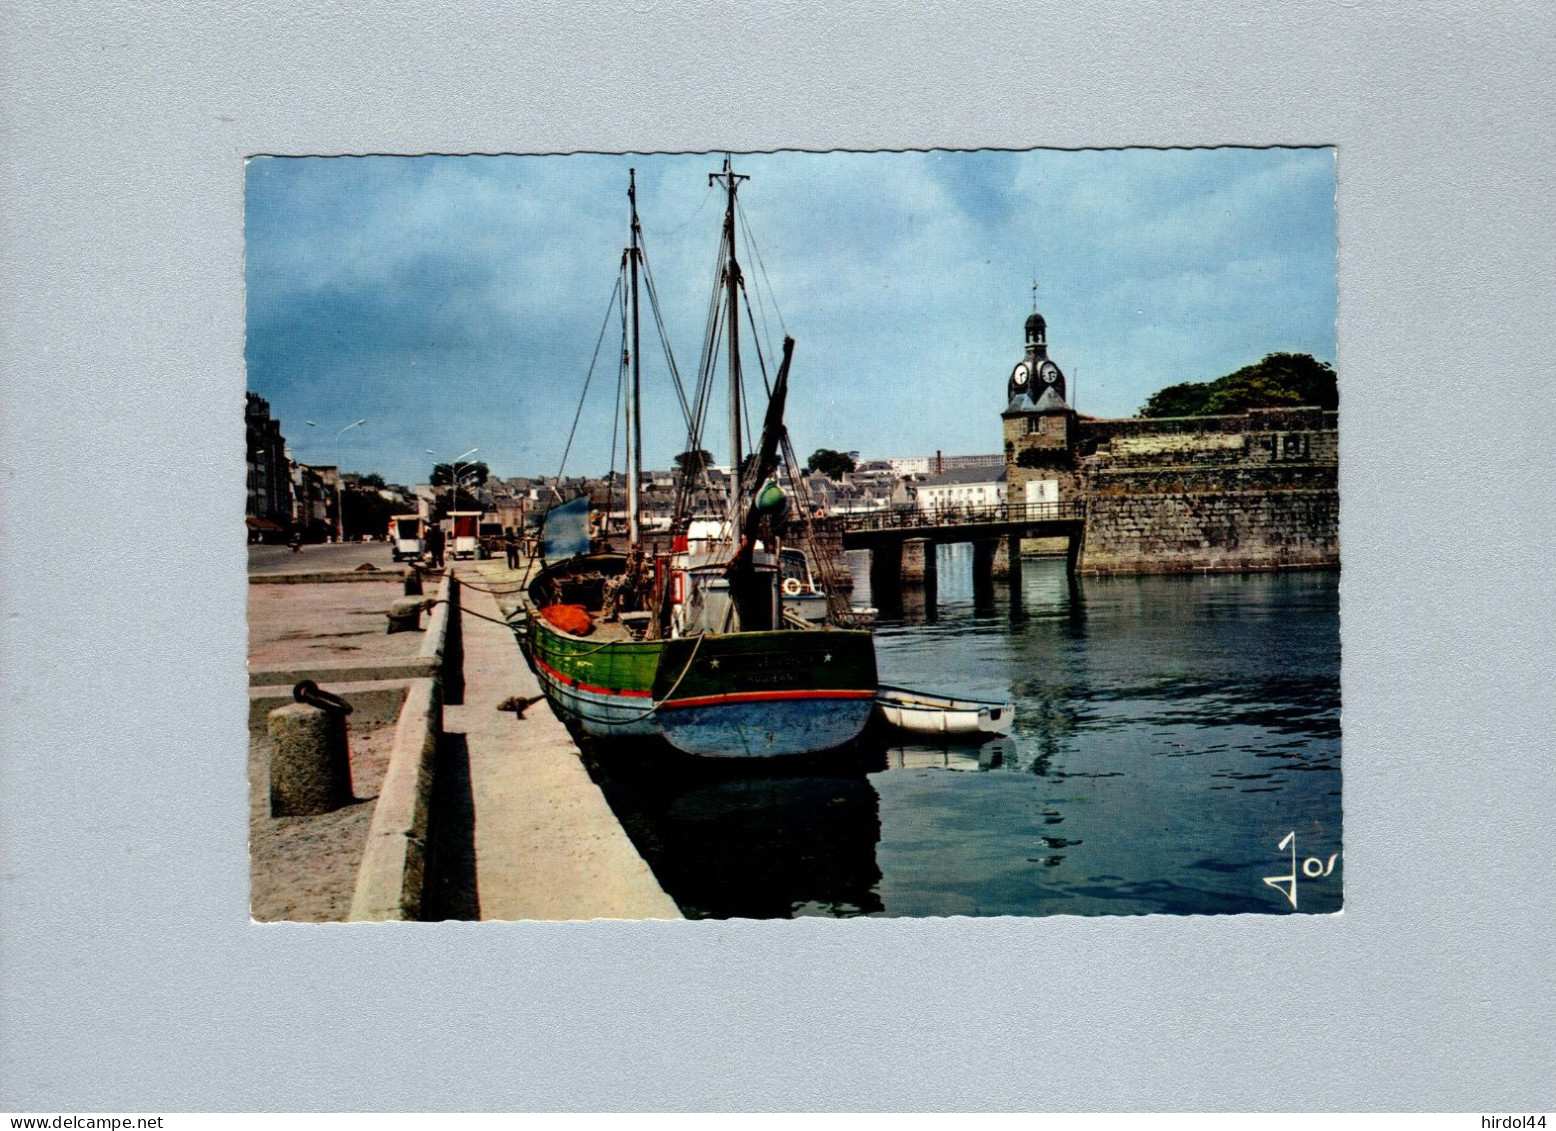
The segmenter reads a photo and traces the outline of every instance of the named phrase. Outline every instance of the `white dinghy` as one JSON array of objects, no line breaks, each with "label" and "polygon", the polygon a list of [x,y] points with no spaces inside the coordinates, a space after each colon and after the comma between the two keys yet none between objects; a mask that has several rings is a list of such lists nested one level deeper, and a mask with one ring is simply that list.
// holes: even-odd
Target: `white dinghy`
[{"label": "white dinghy", "polygon": [[916,734],[972,738],[1008,734],[1014,725],[1014,704],[961,699],[902,688],[883,685],[877,689],[876,709],[888,725]]}]

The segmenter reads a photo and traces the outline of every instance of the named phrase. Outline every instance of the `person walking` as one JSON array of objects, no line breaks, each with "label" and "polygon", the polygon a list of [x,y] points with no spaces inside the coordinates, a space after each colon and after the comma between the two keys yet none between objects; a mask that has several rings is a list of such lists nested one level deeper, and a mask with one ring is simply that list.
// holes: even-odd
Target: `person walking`
[{"label": "person walking", "polygon": [[518,539],[514,529],[510,527],[505,529],[505,542],[507,567],[510,571],[518,569],[519,549]]},{"label": "person walking", "polygon": [[427,543],[432,568],[437,569],[444,568],[444,535],[440,524],[435,524],[429,529]]}]

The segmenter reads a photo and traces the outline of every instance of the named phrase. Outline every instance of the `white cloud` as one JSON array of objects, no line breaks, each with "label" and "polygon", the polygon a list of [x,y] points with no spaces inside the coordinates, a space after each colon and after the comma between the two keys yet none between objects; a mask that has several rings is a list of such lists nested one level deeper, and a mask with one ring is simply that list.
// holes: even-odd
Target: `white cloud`
[{"label": "white cloud", "polygon": [[[1032,271],[1039,273],[1053,353],[1068,370],[1081,369],[1081,394],[1092,410],[1127,414],[1164,383],[1227,372],[1263,350],[1305,348],[1332,360],[1334,308],[1333,156],[1326,151],[1122,151],[1013,154],[789,154],[737,157],[743,207],[756,235],[766,277],[798,346],[791,427],[798,447],[833,446],[880,452],[995,450],[1004,376],[1019,352]],[[263,160],[251,169],[249,239],[252,382],[291,417],[321,410],[344,384],[371,390],[397,444],[419,429],[495,434],[504,474],[554,470],[627,235],[626,168],[635,164],[648,249],[683,377],[692,379],[702,332],[723,200],[706,182],[721,158],[706,156]],[[616,345],[608,332],[597,391],[572,467],[598,472],[607,460]],[[680,447],[679,414],[649,349],[650,385],[666,403],[649,428],[649,462],[664,463]],[[366,448],[388,470],[416,456]],[[747,260],[748,280],[765,274]]]}]

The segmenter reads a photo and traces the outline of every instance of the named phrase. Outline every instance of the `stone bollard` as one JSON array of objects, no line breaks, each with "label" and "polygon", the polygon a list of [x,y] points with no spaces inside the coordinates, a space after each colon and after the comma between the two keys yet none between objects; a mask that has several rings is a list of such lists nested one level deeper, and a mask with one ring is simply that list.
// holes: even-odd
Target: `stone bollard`
[{"label": "stone bollard", "polygon": [[323,814],[353,801],[345,712],[298,701],[269,712],[268,726],[271,743],[270,768],[270,804],[273,817]]},{"label": "stone bollard", "polygon": [[423,600],[411,597],[395,600],[387,613],[388,619],[387,633],[394,633],[402,631],[419,631],[420,627],[419,619],[423,604]]}]

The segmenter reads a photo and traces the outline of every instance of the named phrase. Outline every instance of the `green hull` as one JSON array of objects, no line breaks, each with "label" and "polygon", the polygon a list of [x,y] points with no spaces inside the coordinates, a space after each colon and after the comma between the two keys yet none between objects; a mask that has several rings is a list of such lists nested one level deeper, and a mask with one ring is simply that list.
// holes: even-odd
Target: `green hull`
[{"label": "green hull", "polygon": [[732,633],[650,641],[598,640],[564,633],[537,612],[548,596],[560,595],[589,604],[584,577],[612,572],[621,559],[600,555],[567,563],[543,574],[531,590],[532,610],[527,635],[529,656],[546,695],[558,712],[593,737],[663,736],[684,752],[711,757],[755,757],[821,751],[845,744],[857,736],[871,716],[877,685],[873,640],[869,632],[826,628]]},{"label": "green hull", "polygon": [[589,734],[597,737],[650,736],[661,733],[654,718],[652,689],[665,641],[622,641],[603,644],[559,632],[538,615],[531,615],[529,629],[529,655],[545,694],[561,713],[577,722]]}]

